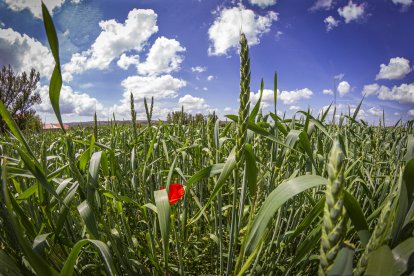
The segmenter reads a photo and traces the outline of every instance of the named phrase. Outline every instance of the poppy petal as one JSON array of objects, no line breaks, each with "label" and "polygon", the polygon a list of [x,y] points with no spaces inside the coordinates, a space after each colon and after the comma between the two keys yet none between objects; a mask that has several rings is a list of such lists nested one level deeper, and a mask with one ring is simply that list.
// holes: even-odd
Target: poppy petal
[{"label": "poppy petal", "polygon": [[[168,196],[170,204],[175,204],[183,197],[185,193],[185,189],[184,188],[181,184],[175,183],[171,184],[170,184]],[[166,189],[164,188],[166,187],[162,186],[161,185],[160,190]]]}]

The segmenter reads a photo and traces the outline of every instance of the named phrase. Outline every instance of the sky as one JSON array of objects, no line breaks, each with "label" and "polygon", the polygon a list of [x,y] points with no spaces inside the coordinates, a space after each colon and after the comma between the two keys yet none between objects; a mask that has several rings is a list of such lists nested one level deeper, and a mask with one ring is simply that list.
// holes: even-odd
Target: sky
[{"label": "sky", "polygon": [[[251,63],[251,103],[258,100],[261,78],[265,81],[262,106],[264,112],[273,110],[273,75],[278,72],[278,115],[295,116],[297,111],[310,109],[315,116],[333,102],[335,92],[337,108],[342,113],[353,112],[365,94],[358,118],[377,125],[384,112],[386,124],[392,125],[400,119],[406,121],[414,118],[414,0],[237,0],[218,1],[207,0],[44,0],[51,14],[58,34],[63,84],[60,100],[63,122],[91,121],[95,110],[99,120],[106,120],[115,114],[116,119],[130,120],[130,93],[134,95],[138,119],[146,118],[142,99],[154,97],[154,118],[165,119],[169,112],[183,108],[187,112],[208,114],[214,112],[223,118],[225,114],[237,114],[239,102],[239,33],[244,32],[249,42]],[[54,63],[43,26],[40,2],[35,0],[0,0],[0,66],[10,64],[17,73],[36,68],[41,77],[38,89],[43,101],[34,108],[45,123],[57,122],[48,98],[48,87]]]}]

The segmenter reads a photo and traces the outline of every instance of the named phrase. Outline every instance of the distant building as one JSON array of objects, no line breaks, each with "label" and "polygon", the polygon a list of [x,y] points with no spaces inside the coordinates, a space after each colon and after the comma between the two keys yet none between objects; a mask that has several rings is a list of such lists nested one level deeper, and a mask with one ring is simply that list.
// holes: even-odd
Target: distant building
[{"label": "distant building", "polygon": [[[60,125],[58,124],[43,124],[43,130],[49,130],[60,129]],[[69,125],[65,124],[63,124],[64,129],[69,129],[70,127]]]}]

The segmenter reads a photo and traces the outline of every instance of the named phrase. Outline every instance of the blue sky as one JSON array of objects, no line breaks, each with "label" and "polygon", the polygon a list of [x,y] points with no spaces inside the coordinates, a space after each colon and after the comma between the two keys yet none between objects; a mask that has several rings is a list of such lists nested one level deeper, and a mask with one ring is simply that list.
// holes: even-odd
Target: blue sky
[{"label": "blue sky", "polygon": [[[414,37],[411,30],[414,25],[414,0],[389,0],[353,1],[343,0],[254,0],[232,1],[196,0],[138,0],[50,0],[45,2],[52,14],[58,32],[64,86],[61,95],[61,108],[65,122],[91,120],[95,109],[100,120],[107,120],[114,112],[117,119],[129,119],[129,94],[134,93],[139,118],[144,118],[143,97],[155,97],[155,118],[165,118],[168,113],[183,107],[189,112],[207,114],[214,111],[220,115],[235,113],[238,107],[239,81],[238,35],[241,30],[245,32],[250,44],[251,68],[251,99],[253,103],[257,100],[261,77],[266,82],[262,108],[273,111],[273,74],[277,70],[279,78],[279,112],[292,116],[297,110],[311,108],[315,115],[333,101],[336,89],[338,110],[345,113],[355,108],[365,93],[366,95],[359,118],[377,124],[384,110],[387,124],[392,124],[402,117],[404,121],[414,118]],[[38,88],[44,102],[35,108],[45,122],[56,122],[48,98],[48,83],[54,63],[47,42],[41,18],[40,1],[28,0],[0,0],[0,65],[11,64],[18,73],[35,67],[43,76]]]}]

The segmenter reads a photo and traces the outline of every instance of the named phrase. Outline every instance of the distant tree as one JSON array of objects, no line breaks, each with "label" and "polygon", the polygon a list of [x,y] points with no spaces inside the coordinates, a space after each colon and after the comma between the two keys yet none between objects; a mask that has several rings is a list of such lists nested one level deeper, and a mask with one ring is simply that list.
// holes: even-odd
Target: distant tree
[{"label": "distant tree", "polygon": [[[21,129],[30,128],[28,129],[41,128],[41,120],[35,113],[33,106],[41,103],[41,98],[39,92],[36,91],[40,76],[38,72],[33,68],[28,75],[25,71],[21,75],[17,75],[10,66],[3,66],[0,72],[0,99],[8,110],[13,118]],[[6,126],[0,115],[0,132],[4,132]]]}]

